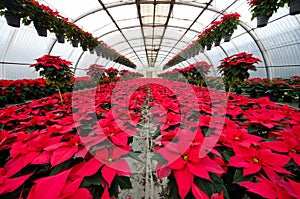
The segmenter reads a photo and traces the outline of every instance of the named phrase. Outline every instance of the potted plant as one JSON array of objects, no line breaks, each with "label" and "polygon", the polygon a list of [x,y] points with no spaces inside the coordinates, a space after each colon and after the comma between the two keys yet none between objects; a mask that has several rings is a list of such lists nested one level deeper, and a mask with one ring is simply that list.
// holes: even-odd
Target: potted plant
[{"label": "potted plant", "polygon": [[289,3],[290,11],[290,15],[293,15],[300,14],[300,1],[298,0],[290,0]]},{"label": "potted plant", "polygon": [[20,27],[20,23],[21,17],[25,17],[26,15],[26,11],[25,7],[24,0],[4,0],[0,1],[0,16],[4,15],[6,19],[8,25],[12,26],[13,27]]},{"label": "potted plant", "polygon": [[97,64],[92,64],[92,66],[91,64],[87,70],[87,75],[90,76],[93,81],[99,83],[99,80],[105,76],[105,67],[101,65]]},{"label": "potted plant", "polygon": [[252,56],[252,54],[249,54],[245,52],[240,52],[242,53],[235,54],[225,58],[225,59],[221,60],[221,64],[218,68],[219,72],[223,75],[223,80],[226,86],[228,91],[227,100],[228,100],[232,87],[236,84],[240,84],[240,83],[244,82],[244,80],[249,78],[250,75],[248,71],[251,70],[255,71],[256,69],[257,68],[253,65],[256,63],[260,62],[261,60]]},{"label": "potted plant", "polygon": [[233,33],[237,28],[240,22],[239,17],[240,19],[240,14],[236,13],[229,14],[225,14],[221,19],[221,24],[219,28],[219,30],[224,38],[224,42],[229,42]]},{"label": "potted plant", "polygon": [[51,31],[55,33],[57,40],[60,43],[64,43],[65,41],[65,37],[66,29],[68,22],[68,18],[65,18],[59,15],[57,15],[59,16],[54,18],[55,20],[55,24],[54,22],[52,28],[51,26]]},{"label": "potted plant", "polygon": [[25,19],[25,24],[28,25],[32,22],[33,22],[35,28],[39,36],[44,37],[45,37],[47,36],[47,32],[48,28],[50,31],[50,27],[52,27],[52,23],[54,23],[55,17],[52,16],[56,14],[47,6],[43,6],[45,5],[40,4],[36,1],[28,1],[27,4],[27,6],[29,14],[28,18]]},{"label": "potted plant", "polygon": [[252,13],[251,21],[252,20],[255,18],[257,18],[257,27],[263,27],[267,25],[268,23],[269,18],[275,13],[276,13],[279,8],[285,6],[283,5],[289,1],[287,0],[279,0],[281,1],[275,0],[248,0],[248,4],[250,5],[250,10]]},{"label": "potted plant", "polygon": [[117,69],[111,67],[107,69],[106,68],[105,72],[107,75],[110,82],[111,82],[115,81],[117,76],[119,72]]},{"label": "potted plant", "polygon": [[214,34],[213,35],[215,46],[219,46],[222,38],[223,36],[221,30],[220,32],[221,21],[214,21],[212,24],[212,33],[210,34]]},{"label": "potted plant", "polygon": [[66,27],[66,32],[65,32],[67,40],[70,41],[73,47],[77,48],[79,43],[80,33],[79,35],[80,29],[77,25],[70,22],[67,22],[66,26],[65,29]]},{"label": "potted plant", "polygon": [[45,55],[43,57],[36,59],[37,63],[30,65],[30,67],[34,67],[37,71],[39,71],[40,76],[45,77],[46,79],[46,83],[49,84],[53,83],[57,88],[58,90],[61,101],[63,102],[62,96],[61,93],[61,88],[71,86],[71,79],[73,76],[73,72],[70,67],[72,63],[68,61],[61,59],[59,56]]},{"label": "potted plant", "polygon": [[212,27],[208,27],[210,28],[206,28],[198,37],[198,42],[201,46],[205,47],[206,45],[208,51],[209,50],[211,49],[211,46],[215,39],[212,34]]},{"label": "potted plant", "polygon": [[3,88],[0,87],[0,95],[1,93],[0,98],[0,108],[5,107],[7,100],[6,94],[4,93],[6,93],[5,90],[7,89]]}]

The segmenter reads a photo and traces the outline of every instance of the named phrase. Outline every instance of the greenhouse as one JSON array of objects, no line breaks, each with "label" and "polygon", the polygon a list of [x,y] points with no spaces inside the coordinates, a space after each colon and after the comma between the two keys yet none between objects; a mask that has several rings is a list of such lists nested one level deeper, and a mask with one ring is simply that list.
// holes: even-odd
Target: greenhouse
[{"label": "greenhouse", "polygon": [[91,0],[0,0],[0,199],[11,199],[181,199],[300,199],[300,0]]}]

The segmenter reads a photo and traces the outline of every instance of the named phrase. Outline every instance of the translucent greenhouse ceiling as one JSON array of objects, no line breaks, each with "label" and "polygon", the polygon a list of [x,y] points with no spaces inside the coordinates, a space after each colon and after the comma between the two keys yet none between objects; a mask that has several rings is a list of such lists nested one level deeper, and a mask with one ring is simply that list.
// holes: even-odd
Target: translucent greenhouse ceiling
[{"label": "translucent greenhouse ceiling", "polygon": [[[287,6],[278,10],[270,19],[268,26],[261,28],[256,28],[256,19],[251,21],[251,14],[246,0],[195,0],[191,1],[179,0],[167,0],[161,1],[157,0],[98,0],[41,0],[40,2],[56,10],[65,17],[104,42],[136,64],[138,70],[150,77],[155,77],[157,73],[161,72],[164,65],[174,56],[194,40],[206,28],[214,21],[220,19],[223,14],[237,12],[241,15],[241,24],[234,33],[230,42],[221,42],[221,46],[213,48],[209,51],[205,51],[169,69],[184,67],[197,61],[206,61],[217,67],[220,60],[229,55],[244,51],[252,54],[262,60],[257,71],[251,74],[252,77],[289,77],[293,75],[300,75],[300,33],[300,15],[291,16]],[[16,28],[8,26],[4,17],[0,17],[0,63],[0,79],[36,78],[38,74],[28,67],[37,58],[45,54],[58,55],[65,59],[72,61],[77,77],[86,75],[85,69],[94,63],[116,68],[134,70],[127,67],[90,53],[79,48],[74,48],[67,42],[63,44],[58,43],[54,34],[48,34],[48,37],[38,37],[33,25]],[[211,75],[218,75],[213,70]]]}]

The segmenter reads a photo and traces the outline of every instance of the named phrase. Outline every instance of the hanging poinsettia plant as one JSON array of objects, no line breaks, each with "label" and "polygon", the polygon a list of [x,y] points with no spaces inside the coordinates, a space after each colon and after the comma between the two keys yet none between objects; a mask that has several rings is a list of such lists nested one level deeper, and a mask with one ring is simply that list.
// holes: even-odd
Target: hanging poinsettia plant
[{"label": "hanging poinsettia plant", "polygon": [[235,84],[239,84],[241,83],[246,79],[248,79],[250,75],[248,71],[250,70],[255,71],[256,71],[256,67],[253,65],[256,63],[261,62],[261,60],[252,56],[252,54],[249,54],[245,52],[240,52],[242,53],[235,54],[225,58],[225,59],[221,60],[221,64],[218,68],[219,72],[223,75],[223,80],[228,90],[227,101],[228,99],[232,88]]},{"label": "hanging poinsettia plant", "polygon": [[44,55],[43,57],[36,59],[37,63],[30,65],[30,67],[35,67],[36,71],[39,71],[40,76],[45,77],[46,79],[46,83],[49,84],[53,83],[57,88],[60,96],[61,101],[63,102],[63,100],[61,94],[61,88],[71,86],[72,82],[71,81],[74,74],[70,67],[72,63],[66,60],[61,59],[60,56]]},{"label": "hanging poinsettia plant", "polygon": [[248,3],[250,7],[250,10],[252,14],[251,20],[253,20],[255,18],[259,18],[264,17],[266,18],[266,22],[262,24],[258,22],[257,25],[257,27],[262,27],[266,25],[267,25],[269,19],[273,14],[277,12],[277,11],[280,7],[284,7],[285,3],[287,3],[290,1],[288,0],[248,0]]},{"label": "hanging poinsettia plant", "polygon": [[221,25],[219,27],[219,31],[221,35],[221,38],[224,37],[224,41],[227,42],[230,40],[231,36],[238,27],[239,23],[240,25],[240,19],[239,21],[240,15],[240,14],[236,12],[235,13],[225,14],[221,19]]}]

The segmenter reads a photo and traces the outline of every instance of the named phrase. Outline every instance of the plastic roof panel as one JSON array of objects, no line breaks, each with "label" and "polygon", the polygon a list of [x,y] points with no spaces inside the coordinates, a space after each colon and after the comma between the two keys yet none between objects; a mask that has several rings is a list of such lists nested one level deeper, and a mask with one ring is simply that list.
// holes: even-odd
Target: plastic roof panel
[{"label": "plastic roof panel", "polygon": [[75,19],[82,14],[86,13],[88,11],[92,10],[96,8],[102,8],[97,0],[83,0],[85,1],[79,0],[65,0],[61,1],[53,0],[41,0],[39,1],[46,4],[44,5],[49,5],[49,6],[58,10],[63,16],[73,20]]}]

